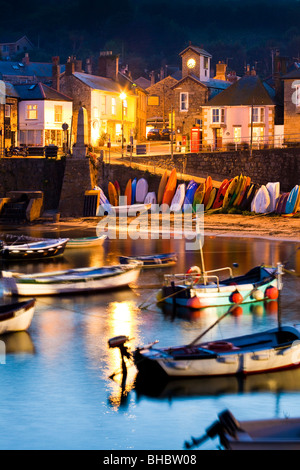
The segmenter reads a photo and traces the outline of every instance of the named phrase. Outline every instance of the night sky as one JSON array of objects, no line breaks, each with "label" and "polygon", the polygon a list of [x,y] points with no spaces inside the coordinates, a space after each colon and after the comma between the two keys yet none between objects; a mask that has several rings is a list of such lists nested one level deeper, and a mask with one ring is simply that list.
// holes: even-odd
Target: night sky
[{"label": "night sky", "polygon": [[267,74],[272,50],[279,49],[281,53],[292,58],[300,56],[300,2],[296,0],[208,0],[134,0],[110,1],[78,0],[74,1],[48,0],[44,2],[37,0],[26,2],[17,0],[13,2],[0,1],[0,21],[1,41],[11,35],[27,35],[38,48],[36,60],[48,60],[54,55],[59,55],[64,60],[72,54],[82,59],[98,54],[102,50],[112,50],[120,55],[122,60],[129,63],[140,72],[166,64],[175,66],[179,64],[179,52],[185,48],[190,41],[196,45],[202,46],[213,54],[213,61],[224,60],[232,68],[240,72],[246,63],[254,64],[263,72]]}]

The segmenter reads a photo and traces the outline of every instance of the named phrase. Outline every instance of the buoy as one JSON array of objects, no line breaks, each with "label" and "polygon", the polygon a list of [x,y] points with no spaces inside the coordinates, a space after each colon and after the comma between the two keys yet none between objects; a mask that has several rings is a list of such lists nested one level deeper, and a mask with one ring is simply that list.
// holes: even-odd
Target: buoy
[{"label": "buoy", "polygon": [[230,296],[229,300],[231,301],[229,302],[236,303],[241,303],[243,300],[243,296],[237,291],[239,290],[235,290]]},{"label": "buoy", "polygon": [[201,271],[199,267],[197,266],[194,266],[190,267],[186,273],[187,274],[198,274],[198,276],[195,276],[194,283],[199,281],[198,280],[201,278]]},{"label": "buoy", "polygon": [[265,296],[269,299],[274,300],[278,299],[278,297],[279,293],[277,288],[273,286],[270,286],[266,288],[265,292]]},{"label": "buoy", "polygon": [[199,298],[200,297],[195,296],[188,299],[187,303],[187,307],[195,309],[199,309],[203,307]]},{"label": "buoy", "polygon": [[264,294],[261,290],[257,289],[255,289],[251,296],[254,299],[258,301],[259,300],[263,300],[264,298]]}]

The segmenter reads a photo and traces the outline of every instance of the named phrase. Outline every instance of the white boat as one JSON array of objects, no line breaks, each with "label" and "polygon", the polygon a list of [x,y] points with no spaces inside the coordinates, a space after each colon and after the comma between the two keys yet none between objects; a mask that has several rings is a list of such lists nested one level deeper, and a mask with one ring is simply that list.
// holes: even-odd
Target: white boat
[{"label": "white boat", "polygon": [[155,347],[157,342],[136,349],[133,355],[136,367],[142,373],[161,373],[169,378],[176,377],[201,377],[252,374],[291,368],[299,366],[300,350],[300,331],[297,327],[289,326],[280,326],[280,327],[261,332],[237,337],[232,337],[221,341],[199,342],[194,342],[180,346],[160,348]]},{"label": "white boat", "polygon": [[24,274],[6,271],[2,271],[2,280],[4,293],[7,295],[32,296],[52,295],[84,292],[87,293],[97,291],[105,291],[125,287],[137,280],[142,266],[142,262],[136,261],[132,261],[132,263],[127,265],[119,265],[100,267],[82,268],[59,271],[28,274]]},{"label": "white boat", "polygon": [[[174,305],[195,309],[217,306],[231,305],[236,302],[241,303],[247,303],[261,301],[269,297],[271,292],[268,288],[274,288],[273,294],[276,296],[277,282],[277,267],[256,266],[244,275],[233,277],[231,268],[229,267],[208,271],[201,271],[199,267],[193,266],[186,273],[178,274],[167,274],[164,276],[165,284],[159,292],[158,295],[159,302]],[[221,280],[219,275],[223,272],[229,271],[229,276],[225,279]]]},{"label": "white boat", "polygon": [[68,238],[54,239],[44,239],[36,241],[27,241],[22,239],[22,238],[11,244],[7,244],[2,241],[1,252],[2,259],[7,260],[24,260],[43,259],[52,257],[60,255],[64,252],[66,245],[69,240]]},{"label": "white boat", "polygon": [[192,438],[191,442],[186,442],[184,447],[189,449],[200,445],[209,438],[219,437],[222,447],[227,450],[300,450],[300,418],[283,418],[259,420],[238,421],[229,410],[225,410],[218,415],[218,419],[210,426],[206,429],[206,433],[201,438]]},{"label": "white boat", "polygon": [[66,245],[66,249],[75,248],[88,248],[96,246],[100,246],[103,245],[104,241],[107,237],[107,235],[101,235],[99,236],[78,238],[70,239],[69,240]]},{"label": "white boat", "polygon": [[17,302],[10,304],[0,305],[0,335],[12,332],[23,331],[27,330],[31,323],[34,314],[36,299],[30,299],[32,300]]}]

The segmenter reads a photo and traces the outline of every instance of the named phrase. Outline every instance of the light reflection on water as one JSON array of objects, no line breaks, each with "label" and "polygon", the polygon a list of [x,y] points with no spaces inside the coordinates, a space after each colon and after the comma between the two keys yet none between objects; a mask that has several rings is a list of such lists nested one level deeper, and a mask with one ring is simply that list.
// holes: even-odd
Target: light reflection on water
[{"label": "light reflection on water", "polygon": [[[92,266],[116,263],[120,255],[175,252],[179,254],[178,265],[172,268],[143,271],[134,290],[126,289],[99,294],[38,298],[35,317],[28,333],[20,336],[11,335],[5,338],[7,351],[6,364],[0,366],[1,381],[0,404],[0,424],[5,433],[1,438],[0,449],[132,449],[161,450],[182,449],[184,441],[192,435],[199,436],[224,408],[230,408],[239,419],[246,419],[300,415],[300,370],[247,377],[243,382],[235,378],[221,378],[150,383],[141,382],[134,367],[129,367],[126,382],[122,384],[121,364],[119,351],[108,347],[108,338],[122,334],[130,336],[132,348],[158,339],[161,346],[184,344],[192,340],[210,326],[221,314],[214,309],[185,313],[181,311],[164,311],[156,305],[156,291],[141,287],[151,285],[160,285],[165,272],[186,272],[190,265],[200,264],[199,252],[184,252],[184,240],[106,240],[102,248],[83,250],[66,250],[64,256],[42,263],[16,263],[10,266],[12,270],[26,272],[49,271],[71,267]],[[268,264],[289,259],[295,268],[299,267],[299,252],[295,253],[296,244],[259,240],[206,237],[204,247],[205,265],[207,269],[239,263],[233,274],[240,274],[263,261]],[[206,335],[205,340],[243,334],[275,326],[277,321],[277,303],[246,305],[234,315],[228,316]],[[300,277],[285,275],[282,297],[282,309],[284,321],[291,324],[299,321],[299,297]],[[216,448],[218,442],[206,442],[202,448]],[[73,230],[71,236],[84,236]],[[108,377],[114,373],[114,381]],[[65,232],[57,235],[68,236]],[[150,307],[139,308],[142,304]]]}]

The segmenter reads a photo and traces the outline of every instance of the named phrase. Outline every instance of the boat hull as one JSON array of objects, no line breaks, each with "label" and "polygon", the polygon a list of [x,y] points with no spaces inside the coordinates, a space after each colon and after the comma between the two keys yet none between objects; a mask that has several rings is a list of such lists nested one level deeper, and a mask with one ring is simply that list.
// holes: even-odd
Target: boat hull
[{"label": "boat hull", "polygon": [[[34,314],[35,308],[35,298],[27,302],[22,302],[15,304],[10,305],[12,306],[7,306],[7,312],[0,312],[0,335],[7,333],[13,332],[24,331],[28,329],[31,323]],[[2,306],[2,310],[5,308]]]},{"label": "boat hull", "polygon": [[102,246],[107,236],[105,235],[106,236],[94,237],[88,237],[75,239],[71,239],[67,242],[66,247],[66,249],[70,249],[74,248],[79,249],[84,248],[88,248],[98,246]]},{"label": "boat hull", "polygon": [[42,296],[78,293],[83,292],[87,293],[97,291],[104,291],[126,287],[128,284],[136,282],[139,276],[141,265],[136,265],[135,267],[129,266],[128,268],[124,267],[123,271],[106,277],[102,275],[93,274],[89,269],[82,269],[74,270],[69,274],[65,272],[48,273],[32,275],[28,276],[10,272],[2,271],[3,284],[6,295],[31,296]]},{"label": "boat hull", "polygon": [[[150,347],[136,350],[134,354],[135,363],[140,372],[148,371],[153,373],[159,371],[169,377],[201,377],[252,374],[291,368],[299,366],[300,352],[300,334],[296,328],[286,327],[284,331],[287,336],[292,332],[293,340],[276,344],[276,334],[279,330],[273,330],[257,335],[248,335],[237,338],[231,338],[225,341],[234,346],[225,351],[225,346],[215,343],[203,343],[194,347],[187,346],[165,349],[157,349]],[[244,348],[247,342],[251,344],[251,348]]]},{"label": "boat hull", "polygon": [[[179,293],[174,296],[174,287],[163,287],[161,294],[164,303],[171,305],[175,304],[179,306],[194,309],[218,306],[227,306],[234,305],[234,303],[231,299],[232,294],[238,289],[244,300],[240,304],[257,302],[267,298],[265,295],[265,290],[269,287],[277,287],[277,279],[273,279],[270,281],[265,283],[259,288],[263,295],[264,296],[258,299],[251,295],[254,288],[254,284],[247,284],[239,286],[231,285],[216,287],[208,286],[189,288],[183,285],[176,286]],[[198,301],[193,303],[189,300],[196,297]]]},{"label": "boat hull", "polygon": [[2,259],[6,261],[15,260],[22,260],[26,261],[28,260],[43,259],[61,255],[63,254],[68,241],[68,239],[64,239],[51,243],[41,242],[24,244],[20,245],[8,245],[3,247],[1,253]]}]

